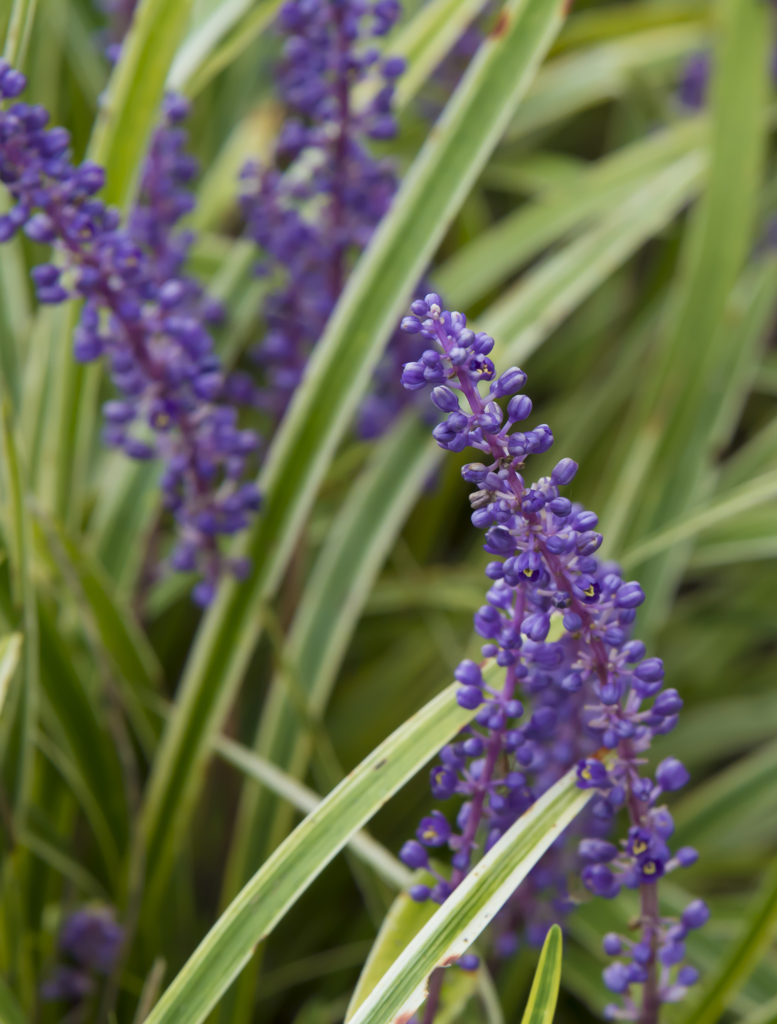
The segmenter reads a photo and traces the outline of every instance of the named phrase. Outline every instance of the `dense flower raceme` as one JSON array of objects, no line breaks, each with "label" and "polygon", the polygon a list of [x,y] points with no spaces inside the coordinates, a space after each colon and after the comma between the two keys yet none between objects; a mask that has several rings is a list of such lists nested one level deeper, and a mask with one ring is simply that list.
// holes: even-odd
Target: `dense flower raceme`
[{"label": "dense flower raceme", "polygon": [[[437,294],[415,301],[402,329],[422,336],[429,346],[419,361],[405,364],[401,381],[410,391],[432,386],[432,402],[446,417],[433,431],[439,446],[456,453],[468,446],[481,451],[484,461],[466,465],[461,473],[476,489],[471,495],[473,525],[486,531],[485,550],[494,557],[485,570],[492,584],[473,622],[485,641],[482,654],[507,670],[501,690],[486,684],[482,666],[465,659],[456,670],[459,704],[477,712],[473,726],[443,750],[430,778],[435,798],[465,797],[454,824],[438,809],[422,820],[416,837],[404,845],[400,856],[411,868],[431,867],[427,849],[446,846],[453,850],[450,879],[438,874],[435,887],[415,886],[413,898],[443,901],[467,873],[481,833],[487,851],[534,800],[577,762],[578,785],[597,790],[585,823],[588,834],[573,853],[558,842],[502,911],[496,950],[507,953],[517,945],[512,926],[521,922],[538,942],[552,919],[570,907],[564,878],[575,860],[586,889],[610,899],[624,886],[640,890],[642,908],[639,940],[608,934],[603,943],[608,954],[621,957],[604,971],[606,986],[623,997],[622,1005],[608,1007],[609,1017],[655,1021],[660,1003],[679,1000],[698,975],[692,966],[683,966],[685,935],[705,922],[709,912],[700,900],[689,905],[679,921],[660,918],[655,882],[666,873],[695,862],[698,853],[688,846],[671,853],[667,842],[673,831],[672,815],[660,802],[662,794],[681,788],[689,778],[683,764],[670,756],[658,766],[654,780],[639,774],[653,735],[672,731],[683,703],[676,690],[663,687],[664,668],[629,632],[644,595],[637,581],[624,581],[617,566],[594,557],[601,544],[597,517],[559,493],[577,472],[577,463],[564,457],[549,476],[527,486],[521,474],[528,455],[546,452],[554,442],[548,425],[513,430],[530,416],[533,403],[521,392],[527,376],[515,366],[498,376],[489,355],[494,339],[468,329],[464,315],[442,311]],[[627,808],[631,827],[620,847],[604,838],[618,809]],[[557,890],[550,908],[542,902],[548,886]]]},{"label": "dense flower raceme", "polygon": [[51,978],[43,984],[41,993],[44,1000],[80,1003],[95,991],[97,977],[110,975],[120,950],[124,935],[123,930],[116,922],[111,908],[102,906],[88,906],[80,909],[67,918],[59,935],[59,950],[65,962],[58,963]]},{"label": "dense flower raceme", "polygon": [[[401,58],[383,58],[368,38],[382,36],[392,27],[401,9],[397,0],[287,0],[278,20],[285,40],[278,76],[279,90],[289,112],[277,144],[277,167],[248,166],[242,174],[245,188],[242,201],[249,234],[265,253],[259,272],[283,271],[283,284],[265,301],[266,336],[253,353],[263,371],[264,385],[256,395],[257,403],[277,419],[285,408],[344,285],[355,254],[365,247],[397,189],[391,161],[376,158],[370,151],[370,140],[386,140],[396,133],[392,107],[393,85],[405,66]],[[414,340],[398,333],[359,420],[363,435],[380,434],[403,400],[398,381],[400,363],[414,356]],[[371,103],[357,109],[353,90],[370,75],[376,75],[382,83]]]},{"label": "dense flower raceme", "polygon": [[[89,161],[75,167],[68,158],[69,133],[61,128],[45,129],[49,114],[41,107],[16,102],[0,113],[0,178],[17,203],[0,220],[0,242],[10,239],[21,227],[33,241],[57,245],[58,261],[34,267],[33,275],[40,303],[59,303],[75,297],[85,299],[74,338],[74,357],[83,364],[105,356],[121,399],[106,402],[104,440],[134,459],[164,458],[162,485],[165,503],[175,516],[181,536],[169,560],[175,569],[202,573],[192,595],[202,606],[210,601],[220,574],[226,567],[239,575],[247,568],[242,562],[228,562],[219,552],[218,537],[242,530],[260,502],[254,485],[242,482],[247,460],[259,445],[255,433],[238,429],[236,409],[219,403],[224,383],[205,321],[219,314],[180,269],[188,247],[186,236],[175,238],[169,232],[178,217],[189,208],[189,198],[180,187],[194,171],[190,160],[182,151],[182,134],[174,126],[185,110],[177,99],[167,105],[167,122],[157,134],[145,172],[142,198],[126,229],[120,228],[119,214],[95,197],[104,183],[104,170]],[[0,68],[0,92],[4,98],[16,98],[25,88],[24,76],[4,64]]]}]

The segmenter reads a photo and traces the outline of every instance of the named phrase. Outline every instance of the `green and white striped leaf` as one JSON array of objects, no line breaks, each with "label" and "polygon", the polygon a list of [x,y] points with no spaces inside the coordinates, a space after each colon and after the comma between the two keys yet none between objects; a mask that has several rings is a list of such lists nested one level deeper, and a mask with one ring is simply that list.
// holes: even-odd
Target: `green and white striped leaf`
[{"label": "green and white striped leaf", "polygon": [[563,936],[559,925],[553,924],[546,937],[535,974],[526,1008],[522,1020],[522,1024],[552,1024],[555,1012],[561,978]]},{"label": "green and white striped leaf", "polygon": [[455,683],[422,709],[376,749],[312,812],[267,860],[219,918],[147,1018],[148,1024],[200,1024],[251,957],[258,942],[262,941],[332,859],[392,795],[475,715],[457,705],[455,694],[458,687]]},{"label": "green and white striped leaf", "polygon": [[591,798],[591,791],[579,790],[576,781],[576,770],[572,769],[537,801],[502,837],[472,870],[399,956],[352,1017],[350,1024],[387,1024],[400,1018],[407,1019],[423,1002],[429,976],[435,968],[447,966],[463,955],[554,840],[583,809]]}]

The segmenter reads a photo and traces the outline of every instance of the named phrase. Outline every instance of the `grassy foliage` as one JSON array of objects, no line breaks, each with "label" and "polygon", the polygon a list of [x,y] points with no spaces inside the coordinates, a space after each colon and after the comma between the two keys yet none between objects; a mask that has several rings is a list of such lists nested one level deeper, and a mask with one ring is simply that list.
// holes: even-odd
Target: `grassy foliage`
[{"label": "grassy foliage", "polygon": [[[686,703],[678,730],[658,742],[651,757],[682,756],[693,774],[690,789],[673,803],[678,842],[699,846],[703,859],[662,892],[667,915],[702,895],[714,911],[710,928],[689,938],[689,956],[706,977],[695,1001],[666,1011],[667,1024],[774,1024],[777,977],[774,846],[777,839],[777,596],[777,395],[774,348],[777,258],[766,237],[777,205],[770,70],[775,14],[762,0],[582,0],[568,12],[561,0],[436,0],[408,6],[384,48],[409,60],[399,87],[400,136],[379,146],[401,169],[401,190],[353,271],[258,473],[264,509],[234,550],[253,559],[248,580],[224,582],[211,609],[200,615],[177,577],[148,586],[147,562],[161,516],[156,465],[130,464],[100,444],[99,404],[112,393],[101,371],[72,362],[73,308],[36,306],[27,276],[46,250],[18,237],[0,252],[0,1021],[54,1024],[63,1009],[39,999],[57,959],[56,938],[66,914],[91,898],[114,906],[129,935],[125,956],[88,1005],[89,1019],[114,1024],[197,1024],[213,1012],[225,1024],[266,1022],[385,1024],[420,1007],[430,971],[474,943],[503,901],[586,799],[569,779],[557,785],[500,840],[436,914],[401,893],[413,879],[395,855],[429,802],[424,766],[469,718],[447,685],[457,660],[477,650],[470,615],[482,601],[485,555],[473,530],[457,458],[443,455],[412,408],[377,442],[357,439],[352,420],[415,284],[425,273],[450,304],[497,338],[495,362],[527,369],[536,410],[557,435],[552,454],[536,459],[538,477],[562,454],[582,463],[571,496],[600,511],[607,554],[642,581],[649,599],[638,622]],[[274,0],[142,0],[116,66],[102,57],[103,12],[89,0],[13,0],[0,8],[5,57],[28,73],[31,97],[71,130],[75,153],[106,165],[106,196],[125,212],[132,202],[166,87],[194,98],[190,143],[203,164],[190,268],[229,310],[216,344],[232,367],[265,332],[259,309],[270,284],[252,276],[255,248],[242,237],[235,174],[245,160],[270,154],[283,116],[271,80],[278,53]],[[544,948],[446,976],[438,1022],[499,1024],[525,1011],[527,1024],[591,1020],[603,1010],[601,934],[626,929],[637,908],[631,893],[595,902],[573,881],[577,908],[564,941],[552,930]],[[705,108],[685,109],[676,92],[686,60],[701,49],[714,55]],[[455,87],[435,71],[474,17],[486,31]],[[366,81],[356,99],[365,104],[377,86]]]}]

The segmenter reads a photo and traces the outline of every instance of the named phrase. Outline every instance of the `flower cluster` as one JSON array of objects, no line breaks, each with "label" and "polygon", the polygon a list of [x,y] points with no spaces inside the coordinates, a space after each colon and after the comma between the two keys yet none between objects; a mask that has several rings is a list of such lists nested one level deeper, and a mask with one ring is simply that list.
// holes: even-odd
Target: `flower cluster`
[{"label": "flower cluster", "polygon": [[[277,167],[266,168],[250,165],[242,172],[246,187],[242,201],[248,233],[266,254],[258,272],[282,271],[284,282],[265,302],[266,335],[253,354],[263,372],[264,385],[256,395],[256,402],[276,420],[283,412],[343,288],[355,255],[365,247],[397,189],[392,162],[374,157],[368,142],[392,138],[397,130],[391,106],[395,82],[405,67],[402,58],[384,58],[365,39],[382,36],[393,26],[400,11],[398,0],[288,0],[280,10],[279,25],[286,38],[278,74],[279,90],[289,112],[277,145]],[[360,417],[362,434],[380,434],[402,400],[397,384],[398,360],[412,358],[412,342],[398,337],[393,344],[398,353],[381,372],[376,386]],[[383,84],[369,104],[358,108],[353,90],[370,75],[377,75]]]},{"label": "flower cluster", "polygon": [[123,930],[114,919],[112,910],[108,907],[94,906],[80,909],[71,915],[64,923],[59,938],[59,950],[67,962],[57,965],[53,975],[42,987],[41,995],[45,1001],[63,1001],[69,1003],[79,1003],[94,992],[96,976],[107,976],[112,971],[124,938]]},{"label": "flower cluster", "polygon": [[[144,180],[144,194],[126,229],[121,228],[119,214],[96,197],[104,182],[104,170],[88,161],[74,167],[68,156],[70,137],[64,128],[45,129],[49,117],[44,108],[17,102],[0,113],[0,177],[16,203],[0,220],[0,242],[11,238],[21,227],[34,242],[56,245],[56,260],[35,267],[32,273],[40,303],[60,303],[75,297],[84,300],[74,339],[74,357],[83,364],[105,357],[120,398],[104,404],[104,440],[134,459],[164,458],[162,482],[165,504],[177,520],[180,538],[170,560],[174,568],[203,574],[192,595],[201,606],[211,601],[219,575],[226,567],[239,575],[246,565],[226,560],[219,552],[218,538],[244,529],[260,501],[254,485],[242,482],[248,458],[258,449],[258,439],[252,431],[238,429],[236,409],[219,401],[224,383],[205,320],[216,313],[180,269],[186,253],[186,238],[172,239],[169,230],[190,203],[179,187],[194,173],[191,161],[182,152],[182,134],[174,127],[184,110],[175,99],[166,108],[167,122],[156,136]],[[25,88],[25,77],[6,65],[0,65],[0,96],[16,98]]]},{"label": "flower cluster", "polygon": [[[669,757],[657,767],[655,781],[639,773],[653,736],[673,730],[683,703],[675,689],[664,689],[662,660],[647,656],[644,644],[629,635],[644,594],[638,582],[624,580],[618,566],[595,558],[602,541],[597,516],[559,493],[574,478],[578,465],[567,457],[558,462],[550,475],[529,486],[521,476],[527,456],[548,451],[554,440],[547,424],[516,430],[532,413],[532,401],[521,392],[527,376],[515,366],[497,376],[491,357],[493,338],[470,330],[462,313],[443,311],[438,295],[415,301],[401,328],[426,339],[429,346],[418,361],[405,364],[401,382],[412,391],[432,386],[432,402],[446,417],[432,431],[439,446],[456,453],[469,446],[483,453],[484,461],[464,465],[462,475],[476,488],[471,495],[473,525],[486,531],[484,549],[494,557],[485,570],[492,584],[473,622],[484,643],[482,655],[507,670],[501,689],[488,684],[481,665],[466,659],[456,668],[459,704],[477,712],[472,726],[441,752],[441,762],[431,770],[431,790],[436,799],[464,796],[454,824],[438,809],[420,823],[416,839],[404,845],[400,856],[411,868],[431,867],[426,849],[447,846],[452,850],[450,879],[438,873],[435,887],[415,886],[412,897],[443,902],[468,871],[477,847],[487,851],[542,793],[577,762],[578,785],[597,791],[584,822],[588,836],[579,843],[576,860],[586,889],[610,899],[624,886],[641,891],[640,942],[607,936],[606,951],[627,956],[605,970],[605,984],[623,996],[623,1005],[608,1008],[608,1016],[654,1022],[660,1002],[677,1001],[696,977],[695,969],[681,966],[686,931],[703,923],[707,910],[699,900],[687,908],[680,923],[659,917],[656,881],[669,871],[692,864],[698,856],[690,847],[671,854],[667,842],[674,828],[670,813],[657,803],[663,793],[683,787],[689,776],[681,762]],[[517,938],[510,926],[520,920],[538,942],[552,919],[570,907],[565,878],[575,852],[557,845],[543,858],[503,912],[498,941],[502,953],[515,948]],[[626,808],[632,826],[620,847],[604,839],[618,810]],[[638,985],[643,987],[641,1012],[633,996]],[[542,899],[551,888],[549,909]]]}]

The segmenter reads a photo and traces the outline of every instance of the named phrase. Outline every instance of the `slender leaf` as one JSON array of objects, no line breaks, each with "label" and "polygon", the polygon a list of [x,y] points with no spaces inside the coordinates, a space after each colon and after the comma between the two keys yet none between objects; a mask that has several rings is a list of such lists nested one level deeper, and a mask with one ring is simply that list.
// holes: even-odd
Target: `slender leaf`
[{"label": "slender leaf", "polygon": [[196,1024],[204,1019],[251,956],[257,943],[266,937],[289,908],[348,841],[401,786],[474,716],[457,705],[455,684],[442,693],[374,750],[298,827],[257,872],[215,924],[148,1017],[149,1024]]},{"label": "slender leaf", "polygon": [[256,643],[259,610],[278,585],[330,460],[354,413],[382,350],[411,291],[493,149],[560,24],[562,16],[560,0],[509,0],[491,37],[485,41],[399,190],[392,206],[350,278],[270,450],[259,483],[265,497],[263,512],[241,549],[252,558],[252,571],[246,583],[224,582],[198,633],[179,692],[180,696],[152,774],[142,822],[147,839],[150,889],[157,892],[169,872],[200,782],[211,737],[218,731]]},{"label": "slender leaf", "polygon": [[10,682],[19,662],[24,636],[20,633],[13,633],[0,638],[0,717],[2,713]]},{"label": "slender leaf", "polygon": [[99,110],[87,156],[106,168],[106,183],[104,194],[106,201],[126,210],[138,185],[142,162],[152,133],[158,119],[158,113],[170,67],[186,27],[193,0],[141,0],[134,14],[131,26],[122,44],[120,57],[111,76],[104,100]]},{"label": "slender leaf", "polygon": [[745,923],[742,935],[703,991],[700,1000],[684,1018],[684,1024],[716,1024],[730,1002],[747,980],[755,967],[770,947],[777,932],[777,861],[773,861],[762,888],[757,894]]},{"label": "slender leaf", "polygon": [[[729,393],[732,380],[740,390],[738,334],[726,330],[724,315],[750,249],[766,129],[767,48],[765,12],[757,0],[725,0],[719,5],[711,107],[711,168],[708,186],[689,227],[674,293],[651,372],[646,376],[641,398],[636,402],[634,451],[623,459],[623,476],[640,471],[630,503],[622,500],[616,514],[619,522],[633,522],[631,536],[636,539],[659,529],[702,500],[709,486],[711,456],[720,443],[721,412],[733,401]],[[657,624],[666,612],[666,603],[686,563],[689,545],[672,549],[646,564],[640,574],[648,599],[641,614],[646,625]],[[650,457],[637,458],[639,446],[651,447],[650,437],[657,439]],[[606,533],[612,533],[613,524],[605,514]]]},{"label": "slender leaf", "polygon": [[682,60],[705,47],[708,32],[700,25],[679,25],[654,29],[555,58],[546,64],[538,75],[521,108],[507,130],[506,141],[516,141],[532,132],[603,102],[619,97],[632,83],[634,75],[644,70],[664,67],[673,72]]},{"label": "slender leaf", "polygon": [[604,214],[650,184],[655,176],[693,149],[698,149],[703,137],[704,125],[701,119],[695,119],[630,145],[576,175],[563,189],[539,198],[534,204],[520,207],[462,248],[434,272],[434,280],[440,291],[458,308],[466,308],[502,283],[518,268],[551,244],[598,215]]},{"label": "slender leaf", "polygon": [[528,1002],[522,1020],[522,1024],[552,1024],[555,1012],[561,976],[563,938],[560,927],[554,923],[546,937],[532,985]]},{"label": "slender leaf", "polygon": [[646,241],[667,224],[698,189],[704,173],[706,161],[702,154],[689,154],[656,176],[600,222],[556,254],[548,257],[525,275],[480,317],[477,325],[498,339],[497,358],[512,362],[526,359],[558,324],[587,296]]},{"label": "slender leaf", "polygon": [[733,518],[743,512],[760,505],[777,497],[777,471],[771,471],[743,485],[727,495],[722,495],[707,507],[678,519],[625,551],[620,560],[625,568],[631,568],[679,543],[695,536],[703,530]]},{"label": "slender leaf", "polygon": [[[343,504],[324,543],[299,604],[288,634],[286,650],[307,715],[315,722],[322,717],[353,632],[373,584],[405,520],[438,457],[436,445],[429,445],[428,427],[410,412],[386,435]],[[298,778],[305,777],[312,749],[312,737],[289,696],[286,666],[281,666],[271,685],[254,745],[260,754]],[[230,898],[246,880],[253,865],[262,861],[284,836],[277,820],[277,802],[252,786],[243,795],[225,889]]]},{"label": "slender leaf", "polygon": [[[263,785],[303,813],[311,813],[322,801],[321,797],[286,773],[281,771],[273,764],[249,749],[221,736],[215,743],[215,749],[226,762]],[[411,884],[412,875],[396,857],[365,832],[356,832],[348,841],[349,848],[385,881],[394,888],[403,888]]]},{"label": "slender leaf", "polygon": [[12,568],[12,596],[19,612],[24,638],[21,683],[21,703],[18,709],[19,747],[13,797],[14,810],[20,824],[25,824],[32,793],[34,761],[34,750],[32,739],[38,721],[40,694],[40,675],[37,608],[32,572],[32,543],[30,523],[24,500],[24,471],[10,419],[9,404],[0,395],[0,454],[3,458],[0,473],[4,494],[5,536]]},{"label": "slender leaf", "polygon": [[722,770],[698,786],[674,806],[673,811],[677,825],[675,842],[679,845],[709,845],[713,842],[735,841],[736,831],[748,817],[762,815],[765,807],[774,808],[777,804],[774,780],[777,769],[777,741],[760,748],[753,753]]},{"label": "slender leaf", "polygon": [[24,66],[26,54],[34,21],[37,4],[37,0],[13,0],[3,52],[3,58],[11,65],[21,70]]},{"label": "slender leaf", "polygon": [[[382,924],[352,995],[345,1017],[347,1024],[383,976],[423,926],[429,922],[436,911],[436,905],[430,901],[416,902],[406,892],[402,892],[396,898]],[[419,883],[427,872],[418,872]]]},{"label": "slender leaf", "polygon": [[27,1019],[13,992],[4,979],[0,975],[0,1021],[3,1024],[28,1024]]},{"label": "slender leaf", "polygon": [[592,793],[578,789],[575,770],[571,770],[539,799],[501,838],[472,870],[399,956],[352,1017],[351,1024],[384,1024],[413,1013],[423,1001],[429,976],[435,968],[449,965],[461,956],[487,925],[549,846],[587,804]]},{"label": "slender leaf", "polygon": [[221,70],[245,48],[273,18],[279,6],[279,0],[222,0],[189,32],[176,53],[167,80],[167,86],[170,90],[195,95]]}]

